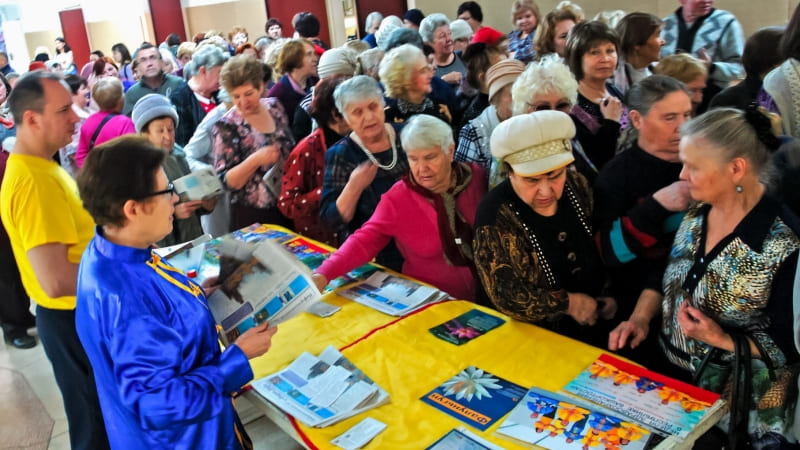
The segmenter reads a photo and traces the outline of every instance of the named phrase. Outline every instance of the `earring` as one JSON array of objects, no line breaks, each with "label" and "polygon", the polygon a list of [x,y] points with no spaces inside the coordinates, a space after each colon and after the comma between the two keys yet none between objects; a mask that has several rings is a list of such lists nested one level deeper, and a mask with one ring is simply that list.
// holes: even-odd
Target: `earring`
[{"label": "earring", "polygon": [[737,185],[736,188],[736,192],[741,194],[743,191],[743,189],[741,185]]}]

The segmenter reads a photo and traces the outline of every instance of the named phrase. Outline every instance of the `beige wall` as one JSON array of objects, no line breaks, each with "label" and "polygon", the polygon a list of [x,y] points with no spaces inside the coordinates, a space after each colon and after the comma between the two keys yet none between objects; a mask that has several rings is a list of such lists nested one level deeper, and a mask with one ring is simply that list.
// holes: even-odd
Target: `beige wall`
[{"label": "beige wall", "polygon": [[[34,52],[37,47],[42,46],[48,48],[51,58],[55,51],[55,43],[54,45],[55,38],[60,36],[60,30],[49,30],[45,31],[41,31],[37,32],[25,33],[25,39],[29,54],[29,58],[32,62],[35,56]],[[15,68],[16,70],[27,71],[27,67],[23,68]]]},{"label": "beige wall", "polygon": [[184,15],[187,32],[189,38],[195,34],[213,29],[223,32],[226,36],[235,25],[243,26],[247,29],[251,43],[264,34],[264,26],[267,20],[265,4],[264,0],[240,0],[233,2],[185,8]]},{"label": "beige wall", "polygon": [[145,40],[152,41],[149,37],[153,35],[147,31],[147,25],[149,21],[147,16],[133,16],[129,19],[86,23],[91,50],[100,50],[106,55],[111,56],[111,47],[116,43],[120,42],[126,45],[131,53]]},{"label": "beige wall", "polygon": [[[796,5],[796,1],[784,0],[757,1],[753,0],[715,0],[714,7],[727,10],[735,14],[742,25],[746,36],[764,26],[775,25],[782,25],[787,22],[791,12]],[[636,10],[652,13],[660,17],[664,17],[672,13],[679,5],[679,0],[573,0],[583,8],[586,14],[590,18],[602,10],[609,9],[609,5],[631,12]],[[510,11],[513,0],[477,0],[482,4],[484,15],[484,25],[491,26],[505,33],[512,30]],[[416,7],[420,9],[425,13],[440,12],[444,13],[454,19],[459,4],[464,0],[415,0]],[[542,15],[554,8],[561,0],[535,0],[540,8]]]}]

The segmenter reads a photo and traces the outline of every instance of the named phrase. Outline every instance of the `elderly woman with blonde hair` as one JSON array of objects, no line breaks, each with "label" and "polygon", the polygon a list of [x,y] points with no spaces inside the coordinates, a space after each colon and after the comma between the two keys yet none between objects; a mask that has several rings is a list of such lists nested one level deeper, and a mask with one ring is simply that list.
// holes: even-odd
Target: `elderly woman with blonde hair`
[{"label": "elderly woman with blonde hair", "polygon": [[509,176],[486,196],[479,207],[475,220],[474,259],[478,275],[484,289],[479,300],[512,317],[594,345],[604,345],[607,341],[607,323],[598,323],[598,319],[611,319],[616,310],[616,302],[605,294],[606,275],[602,260],[593,239],[591,187],[583,175],[567,169],[574,159],[570,141],[575,133],[574,123],[565,112],[544,110],[512,117],[498,126],[491,137],[492,154],[507,167]]},{"label": "elderly woman with blonde hair", "polygon": [[431,284],[459,299],[475,300],[475,283],[472,244],[472,228],[477,207],[486,190],[485,180],[479,165],[453,162],[454,142],[449,125],[437,118],[425,115],[417,115],[410,119],[401,133],[401,141],[407,155],[410,169],[407,175],[381,196],[374,213],[338,250],[318,268],[314,276],[320,290],[331,280],[371,260],[393,239],[404,259],[402,270],[404,274]]},{"label": "elderly woman with blonde hair", "polygon": [[653,73],[671,77],[685,84],[691,94],[692,108],[692,116],[696,116],[705,112],[710,101],[721,89],[712,84],[709,88],[712,92],[706,93],[708,74],[708,70],[705,64],[697,58],[687,53],[682,53],[665,57],[661,59],[657,66],[653,69]]},{"label": "elderly woman with blonde hair", "polygon": [[386,111],[386,121],[392,123],[403,123],[415,114],[426,114],[435,116],[452,125],[454,123],[452,115],[447,105],[438,103],[431,98],[431,81],[434,75],[434,69],[429,63],[423,52],[417,47],[410,44],[404,44],[389,51],[384,57],[380,64],[379,74],[381,81],[385,86],[388,99]]}]

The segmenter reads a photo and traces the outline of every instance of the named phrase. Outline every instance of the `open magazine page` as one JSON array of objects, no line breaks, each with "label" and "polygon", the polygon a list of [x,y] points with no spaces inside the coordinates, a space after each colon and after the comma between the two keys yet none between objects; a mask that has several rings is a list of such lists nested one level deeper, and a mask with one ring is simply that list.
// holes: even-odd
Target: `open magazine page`
[{"label": "open magazine page", "polygon": [[220,283],[218,289],[208,298],[209,308],[214,318],[222,327],[222,336],[226,344],[232,342],[243,332],[266,321],[272,325],[276,325],[294,316],[319,300],[321,296],[311,279],[309,270],[276,243],[266,240],[253,245],[230,239],[223,242],[220,248]]},{"label": "open magazine page", "polygon": [[309,426],[316,427],[324,427],[387,402],[389,394],[377,385],[333,347],[329,346],[318,358],[305,352],[284,370],[253,382],[252,386],[260,394],[287,413]]},{"label": "open magazine page", "polygon": [[410,279],[380,271],[371,275],[366,281],[339,292],[339,295],[389,315],[400,316],[407,314],[429,303],[442,300],[448,297],[445,293],[435,288],[422,285]]},{"label": "open magazine page", "polygon": [[531,388],[496,431],[498,434],[522,443],[554,450],[582,449],[595,447],[600,448],[619,448],[622,444],[626,450],[636,450],[645,448],[652,434],[650,430],[633,421],[593,404],[535,388]]},{"label": "open magazine page", "polygon": [[721,409],[722,402],[718,402],[719,395],[625,362],[604,353],[566,386],[563,391],[603,406],[667,434],[675,435],[682,439],[687,437],[691,431],[703,421],[718,419],[716,412]]}]

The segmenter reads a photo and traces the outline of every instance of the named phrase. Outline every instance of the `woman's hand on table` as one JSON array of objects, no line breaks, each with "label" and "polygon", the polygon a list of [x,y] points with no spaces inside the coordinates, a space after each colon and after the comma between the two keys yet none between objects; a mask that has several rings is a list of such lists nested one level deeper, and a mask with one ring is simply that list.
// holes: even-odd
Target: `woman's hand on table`
[{"label": "woman's hand on table", "polygon": [[324,288],[328,285],[328,281],[326,277],[318,273],[313,273],[312,275],[312,279],[320,293],[324,293]]},{"label": "woman's hand on table", "polygon": [[680,306],[678,310],[677,320],[683,331],[686,336],[700,341],[717,348],[728,349],[733,348],[731,337],[723,330],[721,326],[698,309],[690,305],[685,300]]},{"label": "woman's hand on table", "polygon": [[176,218],[181,219],[186,219],[190,217],[196,210],[202,206],[203,202],[202,200],[194,200],[196,201],[191,201],[179,203],[175,205],[175,210],[174,214]]},{"label": "woman's hand on table", "polygon": [[262,147],[258,149],[256,153],[260,155],[261,165],[265,166],[274,164],[280,157],[280,151],[277,144],[270,144]]},{"label": "woman's hand on table", "polygon": [[610,351],[617,351],[624,348],[628,343],[632,349],[637,347],[647,336],[649,332],[649,320],[642,320],[632,316],[629,320],[621,322],[609,335],[609,342],[608,346]]},{"label": "woman's hand on table", "polygon": [[270,327],[268,321],[249,329],[239,336],[234,343],[240,348],[248,359],[260,356],[267,352],[271,346],[271,340],[273,336],[277,331],[277,326]]},{"label": "woman's hand on table", "polygon": [[218,276],[213,276],[215,277],[210,277],[206,279],[201,283],[201,287],[202,287],[207,297],[211,295],[220,285],[220,281]]},{"label": "woman's hand on table", "polygon": [[612,120],[616,122],[620,122],[623,114],[623,106],[619,99],[610,95],[601,100],[600,104],[600,108],[602,116],[606,119]]},{"label": "woman's hand on table", "polygon": [[573,318],[577,322],[582,325],[593,325],[596,323],[598,316],[598,303],[593,297],[580,293],[568,293],[569,303],[567,314]]}]

